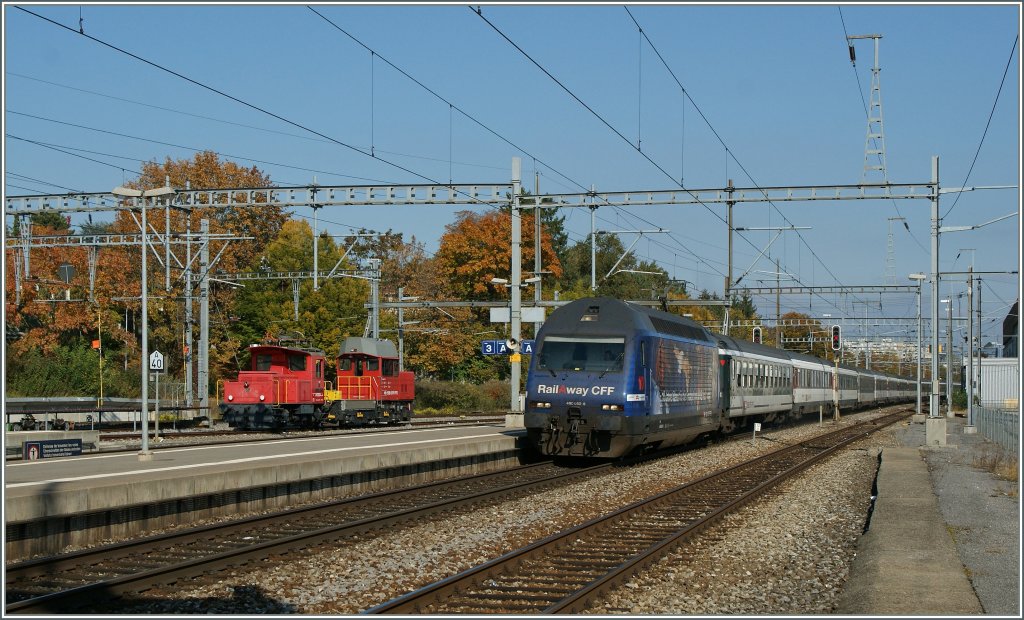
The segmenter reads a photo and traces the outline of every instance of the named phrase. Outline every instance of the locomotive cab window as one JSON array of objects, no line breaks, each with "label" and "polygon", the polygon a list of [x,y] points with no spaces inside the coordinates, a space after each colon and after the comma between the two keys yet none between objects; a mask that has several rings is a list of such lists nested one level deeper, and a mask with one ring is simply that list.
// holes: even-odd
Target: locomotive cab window
[{"label": "locomotive cab window", "polygon": [[294,371],[306,371],[306,362],[307,356],[298,354],[289,354],[287,357],[289,370]]},{"label": "locomotive cab window", "polygon": [[383,362],[383,376],[398,376],[399,372],[397,360],[385,359]]},{"label": "locomotive cab window", "polygon": [[550,336],[545,339],[543,351],[538,364],[539,369],[606,372],[611,371],[616,372],[622,370],[625,347],[625,338],[574,338]]},{"label": "locomotive cab window", "polygon": [[261,353],[256,356],[254,368],[258,371],[269,371],[271,367],[272,356],[268,353]]},{"label": "locomotive cab window", "polygon": [[366,370],[369,372],[376,372],[379,368],[379,362],[380,362],[379,358],[370,358],[366,360]]}]

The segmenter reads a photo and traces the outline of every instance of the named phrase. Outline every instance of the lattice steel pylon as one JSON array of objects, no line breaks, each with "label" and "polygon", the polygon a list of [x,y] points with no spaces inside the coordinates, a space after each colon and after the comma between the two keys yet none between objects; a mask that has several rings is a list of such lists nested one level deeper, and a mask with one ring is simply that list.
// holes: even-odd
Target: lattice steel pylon
[{"label": "lattice steel pylon", "polygon": [[[870,173],[879,173],[882,182],[888,183],[886,166],[885,143],[880,81],[879,52],[879,42],[883,35],[877,34],[868,35],[852,35],[847,37],[851,52],[851,61],[854,61],[852,40],[859,39],[872,39],[874,44],[874,61],[872,69],[872,79],[870,93],[870,100],[867,112],[867,127],[865,143],[864,165],[861,182],[878,181],[877,177],[873,179],[867,178]],[[872,155],[878,160],[876,164],[872,159]]]}]

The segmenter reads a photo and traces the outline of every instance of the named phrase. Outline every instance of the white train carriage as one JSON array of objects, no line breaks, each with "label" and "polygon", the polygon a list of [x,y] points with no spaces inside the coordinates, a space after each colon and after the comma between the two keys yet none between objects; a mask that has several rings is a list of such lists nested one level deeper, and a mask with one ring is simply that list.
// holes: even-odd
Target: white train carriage
[{"label": "white train carriage", "polygon": [[876,391],[876,374],[861,368],[858,373],[858,403],[861,408],[873,406],[877,402]]},{"label": "white train carriage", "polygon": [[723,385],[723,398],[726,404],[725,411],[724,429],[727,433],[738,425],[744,425],[743,418],[768,422],[788,416],[793,408],[792,367],[787,353],[770,347],[719,335],[719,357],[726,369],[729,379],[727,385]]},{"label": "white train carriage", "polygon": [[833,380],[834,368],[822,360],[808,355],[791,353],[793,368],[793,410],[795,414],[801,415],[818,411],[820,406],[826,412],[831,412],[834,407],[834,401]]},{"label": "white train carriage", "polygon": [[840,365],[838,369],[838,386],[840,411],[845,410],[854,409],[859,407],[859,369],[852,367]]}]

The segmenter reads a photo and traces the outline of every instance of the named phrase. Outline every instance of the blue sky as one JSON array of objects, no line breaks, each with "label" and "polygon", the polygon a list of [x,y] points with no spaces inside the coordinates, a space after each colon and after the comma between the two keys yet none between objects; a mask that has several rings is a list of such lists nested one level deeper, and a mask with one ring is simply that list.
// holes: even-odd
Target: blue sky
[{"label": "blue sky", "polygon": [[[5,195],[108,190],[136,176],[140,160],[191,158],[195,149],[211,149],[245,166],[255,163],[279,185],[426,182],[507,183],[513,156],[521,156],[527,188],[539,172],[541,193],[647,190],[718,188],[732,178],[737,187],[854,184],[862,177],[873,47],[869,41],[856,41],[856,69],[849,61],[846,35],[880,34],[881,89],[888,179],[899,184],[930,181],[932,155],[939,156],[941,186],[1020,185],[1019,5],[628,5],[483,5],[483,15],[597,114],[597,118],[464,4],[396,6],[313,5],[318,11],[373,50],[372,54],[303,5],[24,5],[30,10],[74,29],[74,33],[4,4]],[[758,262],[753,261],[775,233],[752,231],[735,240],[734,277],[754,266],[743,282],[762,287],[774,282],[775,259],[804,286],[884,284],[890,218],[904,216],[910,229],[893,226],[898,283],[910,272],[929,271],[929,202],[921,200],[816,202],[738,205],[734,213],[736,227],[810,226],[810,230],[784,233]],[[677,206],[598,210],[598,228],[628,230],[661,226],[672,234],[644,236],[634,249],[678,278],[721,293],[727,257],[723,207]],[[432,249],[460,207],[350,207],[321,211],[320,218],[335,235],[360,227],[405,233]],[[942,235],[941,269],[987,271],[1020,268],[1019,215],[980,229]],[[905,317],[917,312],[911,296],[783,297],[783,311]],[[945,226],[980,224],[1020,209],[1019,190],[974,191],[941,199]],[[85,33],[297,123],[415,171],[421,178],[315,136],[78,35],[80,15]],[[983,288],[986,339],[994,339],[1009,306],[1019,295],[1019,275],[992,275]],[[589,233],[589,212],[567,210],[570,239],[579,241]],[[381,61],[383,57],[492,130],[484,129]],[[976,162],[971,168],[1009,61],[1009,69]],[[773,297],[755,300],[764,315],[774,313]],[[45,142],[97,162],[24,141]],[[523,148],[520,153],[491,131]]]}]

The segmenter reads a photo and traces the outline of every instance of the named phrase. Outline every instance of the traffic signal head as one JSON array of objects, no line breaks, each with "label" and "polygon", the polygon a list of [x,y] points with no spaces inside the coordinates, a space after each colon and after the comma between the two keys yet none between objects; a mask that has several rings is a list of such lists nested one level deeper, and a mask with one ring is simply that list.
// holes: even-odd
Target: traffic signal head
[{"label": "traffic signal head", "polygon": [[762,344],[762,331],[760,326],[754,326],[753,329],[752,339],[754,343],[758,344]]},{"label": "traffic signal head", "polygon": [[833,325],[831,329],[832,348],[835,352],[841,350],[841,326],[837,325]]}]

